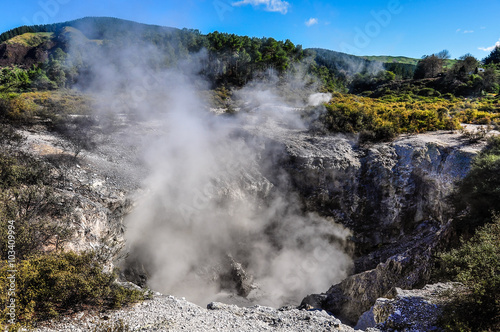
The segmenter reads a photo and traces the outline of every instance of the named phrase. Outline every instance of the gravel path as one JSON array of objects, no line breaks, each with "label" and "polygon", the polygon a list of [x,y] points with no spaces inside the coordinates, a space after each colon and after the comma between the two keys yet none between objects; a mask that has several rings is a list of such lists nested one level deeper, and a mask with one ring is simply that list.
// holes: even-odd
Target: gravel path
[{"label": "gravel path", "polygon": [[[214,302],[210,303],[206,309],[184,300],[172,296],[156,295],[151,299],[124,309],[95,314],[83,313],[76,314],[72,317],[67,317],[58,322],[51,322],[39,327],[35,331],[171,331],[355,331],[351,327],[344,325],[337,319],[324,311],[315,310],[281,309],[275,309],[258,305],[246,308]],[[118,327],[125,327],[119,330]]]}]

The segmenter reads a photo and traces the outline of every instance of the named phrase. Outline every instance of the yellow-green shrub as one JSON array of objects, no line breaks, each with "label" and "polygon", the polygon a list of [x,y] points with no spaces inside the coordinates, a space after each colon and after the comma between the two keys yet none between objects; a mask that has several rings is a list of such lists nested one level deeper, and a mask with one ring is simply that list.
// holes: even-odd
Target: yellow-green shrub
[{"label": "yellow-green shrub", "polygon": [[[71,252],[37,256],[22,261],[17,265],[15,301],[16,305],[16,320],[23,325],[28,325],[36,321],[52,318],[62,314],[74,312],[90,308],[116,308],[128,303],[136,302],[144,298],[144,293],[140,291],[127,289],[114,283],[116,274],[104,272],[102,263],[94,252],[88,252],[79,254]],[[0,296],[0,311],[2,315],[0,322],[5,325],[7,321],[7,309],[6,304],[8,299],[7,284],[2,282]],[[6,261],[2,261],[0,267],[0,279],[5,281],[10,269]]]}]

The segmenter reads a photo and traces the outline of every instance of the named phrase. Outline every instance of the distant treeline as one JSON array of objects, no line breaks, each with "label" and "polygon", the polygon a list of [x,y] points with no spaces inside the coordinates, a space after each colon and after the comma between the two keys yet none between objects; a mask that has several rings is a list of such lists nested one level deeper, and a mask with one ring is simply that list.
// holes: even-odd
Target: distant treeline
[{"label": "distant treeline", "polygon": [[316,48],[311,49],[315,54],[315,61],[320,65],[324,65],[338,76],[352,76],[356,74],[367,75],[377,74],[381,69],[393,72],[398,79],[410,79],[414,76],[416,65],[410,64],[391,62],[384,63],[379,61],[368,60],[361,57],[329,50]]},{"label": "distant treeline", "polygon": [[[205,76],[214,88],[224,86],[242,86],[256,77],[271,74],[281,77],[299,73],[308,81],[319,83],[321,90],[346,92],[369,95],[384,95],[392,81],[441,78],[436,84],[433,80],[428,87],[443,93],[451,93],[457,95],[477,95],[487,92],[498,92],[498,63],[500,59],[500,48],[495,49],[482,63],[489,67],[481,68],[479,61],[470,55],[463,56],[449,68],[445,66],[450,54],[446,51],[421,58],[416,65],[406,63],[373,61],[356,56],[324,49],[305,49],[289,40],[281,41],[266,37],[258,38],[218,32],[203,34],[198,30],[172,28],[138,23],[115,18],[88,17],[72,21],[46,25],[24,26],[10,30],[0,35],[0,43],[25,33],[54,32],[48,62],[38,65],[25,75],[19,72],[1,74],[4,85],[12,89],[16,86],[28,87],[30,82],[36,82],[36,88],[69,86],[86,81],[92,67],[86,60],[112,62],[115,57],[125,58],[133,65],[147,60],[150,68],[157,69],[182,66],[184,62],[196,59],[199,52],[206,52],[199,66],[199,73]],[[7,83],[14,77],[21,77],[18,84]],[[69,41],[73,47],[69,53]],[[158,52],[151,57],[151,52]]]},{"label": "distant treeline", "polygon": [[[201,70],[214,85],[230,85],[241,86],[263,72],[280,75],[295,70],[294,64],[305,63],[307,72],[318,77],[325,90],[343,91],[351,75],[357,72],[366,72],[383,69],[380,63],[341,53],[317,49],[303,49],[301,45],[296,45],[289,40],[279,41],[272,38],[240,36],[234,34],[215,32],[204,35],[199,30],[171,28],[144,24],[113,18],[89,17],[61,23],[31,26],[24,26],[10,30],[0,35],[0,43],[23,33],[53,32],[56,40],[61,41],[60,34],[65,33],[66,26],[80,30],[87,39],[101,41],[107,49],[118,51],[132,45],[139,50],[141,46],[156,45],[162,57],[155,66],[172,66],[196,53],[206,49],[209,59]],[[410,65],[386,64],[386,69],[394,72],[398,77],[405,78],[412,76],[411,70],[415,69]],[[95,52],[90,45],[80,48],[81,52]],[[68,51],[63,43],[57,46],[64,51]]]}]

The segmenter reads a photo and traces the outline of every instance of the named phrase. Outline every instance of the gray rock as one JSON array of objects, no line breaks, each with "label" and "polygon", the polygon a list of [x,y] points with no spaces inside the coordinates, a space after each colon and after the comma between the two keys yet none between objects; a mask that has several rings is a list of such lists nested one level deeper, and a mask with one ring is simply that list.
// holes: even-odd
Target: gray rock
[{"label": "gray rock", "polygon": [[253,277],[246,272],[241,263],[235,261],[233,257],[229,255],[228,258],[228,265],[229,265],[226,269],[226,273],[221,275],[220,278],[221,289],[225,290],[236,291],[237,296],[247,297],[252,290],[258,288],[253,282]]},{"label": "gray rock", "polygon": [[340,283],[331,287],[326,294],[326,298],[322,303],[322,308],[331,312],[348,323],[355,324],[359,317],[373,305],[378,298],[386,296],[395,287],[410,289],[429,279],[432,267],[431,262],[433,253],[439,249],[442,242],[446,242],[442,239],[448,236],[448,228],[443,226],[443,230],[438,231],[435,235],[428,236],[411,248],[402,253],[389,258],[386,262],[380,264],[374,269],[350,276]]},{"label": "gray rock", "polygon": [[131,331],[333,331],[354,332],[353,328],[342,324],[338,319],[320,310],[312,310],[308,311],[288,308],[277,309],[256,305],[249,307],[241,307],[215,302],[210,303],[205,309],[184,300],[169,296],[154,296],[152,300],[148,300],[128,308],[102,313],[86,313],[82,315],[67,316],[57,321],[47,322],[35,329],[35,331],[57,332],[62,331],[71,331],[108,330],[121,325]]},{"label": "gray rock", "polygon": [[[268,135],[282,145],[282,153],[279,162],[280,170],[288,175],[290,189],[298,191],[307,210],[330,216],[353,231],[357,257],[356,273],[371,269],[395,254],[400,253],[412,246],[415,238],[421,238],[438,230],[447,220],[447,207],[445,199],[452,189],[455,182],[465,176],[469,170],[471,161],[482,145],[473,146],[465,145],[459,133],[439,132],[398,138],[394,142],[374,144],[366,147],[358,146],[353,141],[341,136],[316,137],[302,132],[270,134]],[[265,174],[276,186],[281,185],[271,174]],[[276,147],[269,152],[276,154]]]},{"label": "gray rock", "polygon": [[355,328],[358,329],[365,329],[369,327],[375,327],[383,331],[405,331],[409,332],[426,331],[439,331],[441,330],[437,323],[441,315],[444,303],[446,303],[447,293],[455,291],[464,287],[457,283],[436,283],[438,284],[428,285],[421,289],[409,290],[403,290],[399,288],[395,288],[391,295],[391,299],[387,298],[379,298],[371,309],[362,315]]}]

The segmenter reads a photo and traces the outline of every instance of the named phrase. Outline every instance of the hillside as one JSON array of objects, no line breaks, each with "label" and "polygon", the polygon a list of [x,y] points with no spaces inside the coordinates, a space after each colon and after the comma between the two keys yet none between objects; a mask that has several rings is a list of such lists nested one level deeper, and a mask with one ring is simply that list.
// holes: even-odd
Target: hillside
[{"label": "hillside", "polygon": [[412,58],[401,56],[361,56],[361,58],[372,61],[377,61],[387,63],[398,63],[415,65],[418,63],[419,59]]},{"label": "hillside", "polygon": [[[417,62],[411,61],[398,62],[393,61],[393,57],[361,57],[338,52],[324,49],[311,49],[315,54],[315,61],[320,65],[324,65],[337,76],[340,75],[352,76],[355,74],[370,75],[374,75],[383,70],[394,72],[399,79],[408,79],[413,78]],[[411,58],[403,58],[407,60]],[[399,57],[394,57],[395,59]]]},{"label": "hillside", "polygon": [[[412,65],[416,66],[420,60],[421,59],[412,58],[401,56],[361,56],[361,58],[372,61],[377,61],[382,62],[387,64],[392,63],[405,64]],[[452,67],[457,61],[456,59],[448,59],[446,60],[445,61],[445,67],[448,68]]]}]

